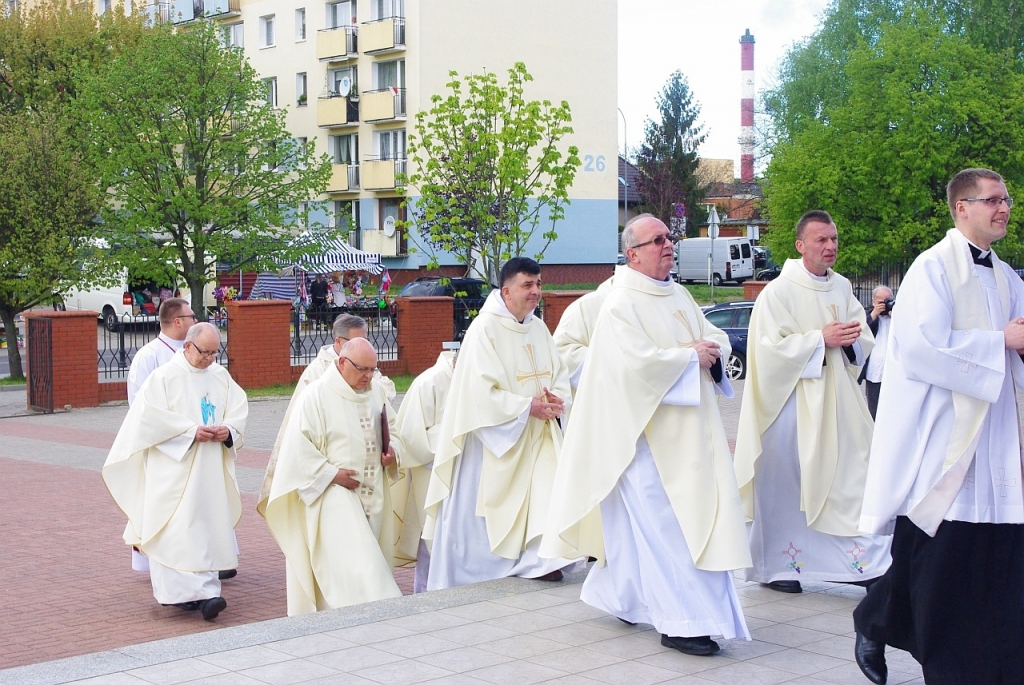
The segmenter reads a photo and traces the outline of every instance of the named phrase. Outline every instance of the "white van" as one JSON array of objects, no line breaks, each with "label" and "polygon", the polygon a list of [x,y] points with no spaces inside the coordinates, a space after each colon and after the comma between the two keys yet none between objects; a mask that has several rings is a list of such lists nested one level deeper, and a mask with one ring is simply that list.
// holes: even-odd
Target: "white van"
[{"label": "white van", "polygon": [[[174,276],[170,275],[164,279],[152,279],[133,277],[127,269],[121,269],[119,283],[108,287],[96,286],[87,290],[71,289],[62,295],[63,304],[62,308],[71,311],[92,310],[99,313],[99,317],[110,331],[116,331],[119,322],[156,322],[160,301],[173,296],[183,296],[174,283]],[[165,283],[157,281],[169,281]]]},{"label": "white van", "polygon": [[709,253],[713,247],[714,253],[711,262],[711,274],[710,281],[719,286],[723,281],[733,281],[740,283],[753,277],[753,256],[750,239],[744,238],[718,238],[713,241],[705,236],[681,240],[676,247],[676,281],[690,283],[696,282],[709,283]]}]

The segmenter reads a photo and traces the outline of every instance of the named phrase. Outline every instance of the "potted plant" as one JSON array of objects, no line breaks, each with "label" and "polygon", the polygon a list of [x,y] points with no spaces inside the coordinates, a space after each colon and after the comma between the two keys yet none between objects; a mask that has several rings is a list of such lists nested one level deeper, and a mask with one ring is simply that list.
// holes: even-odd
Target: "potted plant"
[{"label": "potted plant", "polygon": [[304,93],[298,96],[297,101],[297,105],[300,106],[306,106],[307,102],[307,95]]}]

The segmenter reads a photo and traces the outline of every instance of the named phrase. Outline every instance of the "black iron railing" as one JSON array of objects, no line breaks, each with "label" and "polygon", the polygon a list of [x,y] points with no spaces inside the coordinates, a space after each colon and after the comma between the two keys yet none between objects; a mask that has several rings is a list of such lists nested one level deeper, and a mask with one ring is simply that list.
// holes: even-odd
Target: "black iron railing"
[{"label": "black iron railing", "polygon": [[[109,316],[106,322],[98,325],[98,369],[101,380],[125,379],[134,355],[141,348],[159,335],[159,323],[153,316],[141,316],[125,315],[120,318]],[[226,319],[217,320],[221,332],[221,343],[216,361],[222,365],[227,366],[227,326]]]},{"label": "black iron railing", "polygon": [[334,340],[332,329],[335,318],[343,313],[359,316],[367,321],[367,338],[378,352],[378,362],[398,360],[397,332],[394,326],[392,305],[382,308],[374,304],[366,305],[339,307],[301,307],[292,309],[291,344],[291,364],[300,366],[310,364],[323,346],[333,344]]}]

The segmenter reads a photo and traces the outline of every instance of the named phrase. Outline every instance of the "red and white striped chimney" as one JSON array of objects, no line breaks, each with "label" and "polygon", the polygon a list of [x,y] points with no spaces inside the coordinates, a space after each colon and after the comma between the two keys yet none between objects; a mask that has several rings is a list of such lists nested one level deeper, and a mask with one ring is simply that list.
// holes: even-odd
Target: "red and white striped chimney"
[{"label": "red and white striped chimney", "polygon": [[746,183],[754,182],[754,96],[755,92],[754,81],[754,48],[755,40],[748,28],[745,34],[740,38],[741,52],[741,134],[739,140],[741,151],[741,162],[740,181]]}]

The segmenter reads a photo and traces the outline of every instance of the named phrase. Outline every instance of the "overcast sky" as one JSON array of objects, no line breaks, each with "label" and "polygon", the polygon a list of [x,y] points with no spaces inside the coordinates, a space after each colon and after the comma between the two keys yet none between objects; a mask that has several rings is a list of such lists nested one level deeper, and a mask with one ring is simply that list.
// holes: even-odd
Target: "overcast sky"
[{"label": "overcast sky", "polygon": [[[708,134],[699,156],[707,158],[734,158],[738,175],[740,119],[740,38],[748,28],[755,39],[755,87],[758,93],[774,79],[778,64],[789,47],[813,33],[828,0],[618,0],[619,34],[618,104],[626,119],[625,133],[630,150],[636,150],[642,140],[645,120],[656,115],[655,98],[673,71],[678,69],[687,77],[690,88],[701,107],[700,121]],[[623,124],[620,116],[618,143],[621,154],[623,147]]]}]

